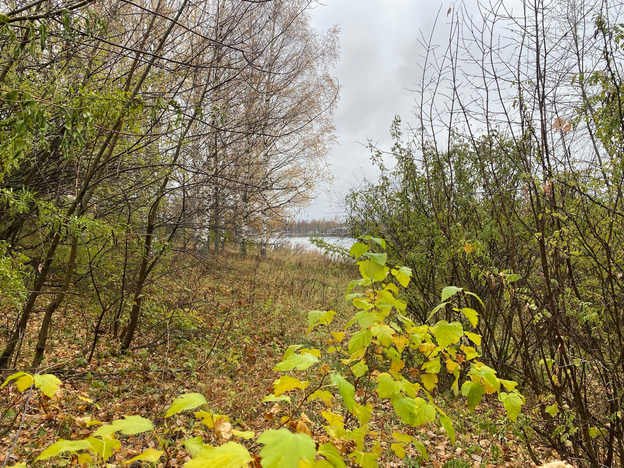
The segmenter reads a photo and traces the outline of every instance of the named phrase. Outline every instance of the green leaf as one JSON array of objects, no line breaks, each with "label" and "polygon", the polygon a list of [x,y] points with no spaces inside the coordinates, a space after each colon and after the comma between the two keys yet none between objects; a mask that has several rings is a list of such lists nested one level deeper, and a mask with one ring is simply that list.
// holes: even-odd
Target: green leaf
[{"label": "green leaf", "polygon": [[311,354],[291,354],[282,361],[273,368],[274,371],[287,371],[295,369],[299,370],[303,370],[307,369],[319,361],[317,357]]},{"label": "green leaf", "polygon": [[338,387],[339,393],[341,394],[346,410],[352,411],[353,407],[355,394],[355,387],[340,375],[332,372],[331,376],[331,380],[332,384]]},{"label": "green leaf", "polygon": [[390,346],[392,342],[392,337],[395,333],[393,329],[389,326],[385,324],[379,323],[374,323],[371,327],[371,331],[372,335],[378,339],[381,344],[386,347]]},{"label": "green leaf", "polygon": [[265,445],[260,452],[261,460],[261,464],[263,468],[298,468],[300,460],[311,462],[314,460],[316,453],[316,447],[314,442],[310,436],[304,433],[294,434],[287,429],[283,429],[265,431],[258,437],[257,442]]},{"label": "green leaf", "polygon": [[391,398],[394,396],[399,394],[401,388],[401,384],[395,380],[392,376],[386,373],[382,373],[377,376],[377,381],[378,385],[377,390],[379,398]]},{"label": "green leaf", "polygon": [[482,384],[469,381],[465,381],[461,388],[461,392],[463,396],[467,397],[467,402],[469,407],[472,412],[480,402],[482,398],[485,393],[485,389]]},{"label": "green leaf", "polygon": [[445,430],[450,439],[453,444],[455,443],[455,432],[451,419],[447,416],[443,414],[441,414],[439,418],[440,422],[440,423]]},{"label": "green leaf", "polygon": [[74,441],[59,439],[59,440],[45,449],[36,459],[36,461],[48,459],[57,455],[61,453],[68,452],[72,452],[82,450],[91,449],[91,443],[87,440],[80,440]]},{"label": "green leaf", "polygon": [[359,451],[356,451],[349,455],[354,458],[354,462],[363,468],[378,468],[377,459],[378,455],[374,453],[367,453]]},{"label": "green leaf", "polygon": [[95,437],[90,437],[87,439],[91,445],[91,450],[95,453],[105,462],[112,456],[114,450],[119,450],[121,447],[121,442],[116,439],[105,440],[99,439]]},{"label": "green leaf", "polygon": [[445,307],[450,302],[443,302],[439,304],[432,310],[432,311],[427,319],[428,322],[437,312]]},{"label": "green leaf", "polygon": [[361,276],[365,279],[370,279],[374,281],[383,281],[386,277],[389,271],[389,268],[369,259],[358,262],[359,269]]},{"label": "green leaf", "polygon": [[371,417],[373,407],[370,403],[366,405],[361,405],[357,403],[354,403],[352,412],[356,417],[361,425],[367,424]]},{"label": "green leaf", "polygon": [[507,393],[501,392],[499,396],[500,401],[502,401],[508,416],[512,421],[516,420],[521,411],[521,408],[524,403],[524,397],[516,392]]},{"label": "green leaf", "polygon": [[355,377],[358,378],[363,376],[367,372],[369,368],[368,367],[364,361],[361,361],[356,364],[352,366],[351,365],[351,370]]},{"label": "green leaf", "polygon": [[391,401],[398,416],[406,423],[414,427],[422,425],[435,420],[436,412],[434,407],[426,402],[421,398],[417,398],[413,399],[408,397],[394,397]]},{"label": "green leaf", "polygon": [[462,291],[463,291],[463,288],[461,288],[453,286],[447,286],[442,290],[441,297],[441,301],[444,302],[449,298]]},{"label": "green leaf", "polygon": [[186,410],[194,409],[198,407],[203,405],[207,405],[207,401],[203,395],[199,393],[190,393],[182,395],[176,399],[174,401],[168,410],[165,415],[166,418]]},{"label": "green leaf", "polygon": [[35,387],[40,389],[45,395],[51,398],[55,395],[61,382],[57,377],[51,374],[35,374],[34,379]]},{"label": "green leaf", "polygon": [[559,411],[557,402],[552,405],[549,405],[545,407],[545,411],[552,417],[554,417]]},{"label": "green leaf", "polygon": [[372,332],[367,329],[363,329],[354,334],[349,341],[348,346],[349,352],[353,353],[361,349],[368,347],[372,339]]},{"label": "green leaf", "polygon": [[215,467],[224,468],[247,468],[252,460],[253,460],[248,451],[243,445],[233,442],[229,442],[218,447],[203,446],[200,453],[195,459],[184,464],[184,468],[211,468]]},{"label": "green leaf", "polygon": [[147,450],[127,461],[122,464],[130,464],[136,461],[146,461],[152,463],[157,463],[160,458],[165,451],[156,450],[152,448],[148,448]]},{"label": "green leaf", "polygon": [[364,253],[368,251],[368,249],[367,245],[358,242],[353,244],[350,249],[349,254],[351,256],[356,260],[361,257]]},{"label": "green leaf", "polygon": [[384,267],[387,261],[387,254],[385,253],[377,253],[367,252],[363,254],[363,255],[371,260],[376,263]]},{"label": "green leaf", "polygon": [[449,323],[443,320],[437,323],[432,327],[430,329],[434,335],[440,347],[445,348],[458,342],[461,337],[464,334],[462,325],[458,322]]},{"label": "green leaf", "polygon": [[323,456],[330,462],[333,467],[338,468],[346,468],[343,458],[340,454],[336,447],[330,443],[327,443],[320,446],[317,453]]},{"label": "green leaf", "polygon": [[119,431],[123,434],[127,435],[131,435],[149,431],[154,429],[151,421],[140,416],[125,416],[125,419],[115,420],[110,424],[104,425],[98,428],[92,436],[106,436]]},{"label": "green leaf", "polygon": [[184,440],[184,445],[187,452],[193,457],[195,457],[199,455],[201,451],[205,446],[202,436],[198,436],[193,438]]},{"label": "green leaf", "polygon": [[420,442],[418,441],[414,441],[413,444],[420,453],[422,457],[425,461],[429,460],[426,447]]},{"label": "green leaf", "polygon": [[467,308],[462,308],[461,310],[464,315],[469,321],[471,323],[472,327],[476,327],[478,322],[478,318],[479,314],[474,309],[465,307]]}]

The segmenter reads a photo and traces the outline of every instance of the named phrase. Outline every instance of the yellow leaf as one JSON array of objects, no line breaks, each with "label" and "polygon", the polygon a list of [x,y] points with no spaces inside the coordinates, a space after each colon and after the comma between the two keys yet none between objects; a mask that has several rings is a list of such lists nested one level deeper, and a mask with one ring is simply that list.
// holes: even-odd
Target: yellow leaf
[{"label": "yellow leaf", "polygon": [[469,254],[473,252],[474,248],[469,242],[465,242],[464,247],[464,251]]},{"label": "yellow leaf", "polygon": [[344,420],[342,416],[333,413],[328,411],[322,411],[321,414],[328,422],[330,426],[340,426],[340,427],[344,426]]},{"label": "yellow leaf", "polygon": [[396,363],[394,361],[391,365],[390,370],[394,372],[400,372],[405,366],[405,362],[402,360],[400,360],[400,361]]},{"label": "yellow leaf", "polygon": [[232,429],[232,434],[240,438],[246,439],[247,440],[251,439],[255,437],[255,432],[251,431],[240,431]]},{"label": "yellow leaf", "polygon": [[408,343],[408,338],[403,335],[393,335],[392,337],[392,341],[393,343],[396,347],[399,352],[402,352],[405,347]]},{"label": "yellow leaf", "polygon": [[273,382],[275,396],[278,396],[282,394],[292,390],[296,388],[304,389],[308,386],[309,382],[307,381],[301,381],[295,378],[288,376],[282,376],[277,380]]},{"label": "yellow leaf", "polygon": [[412,442],[413,439],[412,436],[398,432],[394,432],[393,431],[392,436],[397,442],[400,442],[406,444]]},{"label": "yellow leaf", "polygon": [[398,444],[396,443],[391,445],[392,449],[399,459],[401,459],[405,458],[406,454],[405,448],[405,444]]},{"label": "yellow leaf", "polygon": [[123,464],[131,464],[136,461],[146,461],[152,463],[157,463],[160,458],[164,452],[156,450],[152,448],[148,448],[147,450],[127,461],[123,462]]},{"label": "yellow leaf", "polygon": [[333,398],[333,394],[331,392],[324,390],[317,390],[312,394],[308,397],[308,401],[316,400],[317,399],[322,401],[326,406],[331,407],[331,403]]},{"label": "yellow leaf", "polygon": [[438,378],[436,374],[421,374],[421,379],[425,388],[429,391],[431,391],[436,385],[438,381]]}]

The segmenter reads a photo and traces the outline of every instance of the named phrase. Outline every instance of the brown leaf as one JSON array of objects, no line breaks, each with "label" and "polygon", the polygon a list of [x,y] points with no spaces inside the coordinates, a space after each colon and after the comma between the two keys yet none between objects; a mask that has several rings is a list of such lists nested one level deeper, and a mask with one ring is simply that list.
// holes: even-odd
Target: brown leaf
[{"label": "brown leaf", "polygon": [[220,440],[226,441],[232,438],[232,425],[228,422],[226,418],[221,416],[215,420],[214,425],[214,429],[215,433]]}]

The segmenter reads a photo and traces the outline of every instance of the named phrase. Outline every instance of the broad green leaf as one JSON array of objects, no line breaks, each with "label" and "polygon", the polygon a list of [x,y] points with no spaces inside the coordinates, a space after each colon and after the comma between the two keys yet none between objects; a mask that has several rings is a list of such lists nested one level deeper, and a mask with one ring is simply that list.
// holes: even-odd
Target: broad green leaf
[{"label": "broad green leaf", "polygon": [[354,334],[349,341],[348,346],[349,352],[353,353],[361,349],[368,347],[372,339],[372,332],[367,329],[363,329]]},{"label": "broad green leaf", "polygon": [[140,416],[125,416],[124,419],[116,420],[109,424],[99,427],[92,436],[106,436],[118,431],[126,435],[132,435],[153,430],[153,425],[149,420]]},{"label": "broad green leaf", "polygon": [[472,412],[480,402],[482,398],[485,393],[485,389],[482,384],[469,381],[465,381],[461,388],[461,391],[463,396],[467,397],[467,402],[469,407]]},{"label": "broad green leaf", "polygon": [[421,368],[427,373],[432,374],[436,374],[440,372],[441,366],[440,359],[439,355],[435,358],[425,362],[422,366]]},{"label": "broad green leaf", "polygon": [[500,380],[496,376],[496,371],[493,369],[481,363],[471,365],[470,373],[474,375],[482,378],[485,386],[486,393],[490,394],[495,391],[499,391],[500,387]]},{"label": "broad green leaf", "polygon": [[352,412],[353,404],[354,404],[355,390],[354,386],[345,379],[340,375],[332,372],[331,376],[331,380],[332,384],[338,387],[339,392],[341,395],[346,409]]},{"label": "broad green leaf", "polygon": [[420,453],[424,460],[427,461],[429,460],[426,447],[420,442],[418,441],[414,441],[413,444]]},{"label": "broad green leaf", "polygon": [[369,425],[364,425],[356,429],[347,431],[344,438],[348,440],[352,440],[356,442],[357,446],[357,450],[363,450],[365,436],[369,433]]},{"label": "broad green leaf", "polygon": [[330,462],[333,467],[338,468],[346,468],[343,458],[340,454],[336,447],[330,443],[327,443],[320,446],[317,453],[324,457]]},{"label": "broad green leaf", "polygon": [[441,414],[439,418],[440,423],[441,425],[445,430],[450,439],[453,444],[455,443],[455,432],[451,419],[447,416],[443,414]]},{"label": "broad green leaf", "polygon": [[299,349],[303,346],[299,345],[290,345],[286,350],[284,353],[282,360],[284,360],[289,356],[293,354]]},{"label": "broad green leaf", "polygon": [[194,409],[198,407],[203,405],[207,405],[207,401],[203,395],[199,393],[187,393],[189,394],[184,394],[179,397],[175,399],[171,406],[168,410],[165,415],[166,418],[186,410]]},{"label": "broad green leaf", "polygon": [[361,405],[355,402],[353,406],[352,412],[356,417],[361,425],[367,424],[371,417],[373,406],[369,403],[365,405]]},{"label": "broad green leaf", "polygon": [[394,432],[393,431],[392,436],[396,441],[407,444],[412,442],[413,438],[412,436],[398,432]]},{"label": "broad green leaf", "polygon": [[184,445],[187,452],[193,457],[195,457],[199,455],[201,451],[205,446],[202,436],[198,436],[193,438],[187,439],[184,441]]},{"label": "broad green leaf", "polygon": [[354,462],[358,465],[363,468],[378,468],[377,459],[378,455],[374,453],[367,453],[360,451],[356,451],[348,455],[352,458],[354,458]]},{"label": "broad green leaf", "polygon": [[554,417],[559,411],[557,402],[552,405],[549,405],[545,407],[545,411],[551,416]]},{"label": "broad green leaf", "polygon": [[501,392],[498,398],[502,401],[508,416],[512,421],[516,420],[521,411],[521,408],[524,403],[524,397],[517,392],[507,393]]},{"label": "broad green leaf", "polygon": [[109,440],[105,440],[99,439],[95,437],[90,437],[87,439],[91,445],[91,450],[99,456],[104,463],[113,455],[114,450],[119,450],[121,447],[121,442],[118,440],[113,438]]},{"label": "broad green leaf", "polygon": [[368,299],[360,297],[355,297],[352,302],[353,306],[359,309],[368,310],[374,308],[374,305],[370,303]]},{"label": "broad green leaf", "polygon": [[229,442],[218,447],[212,447],[206,446],[202,448],[200,454],[194,459],[184,464],[184,468],[247,468],[252,460],[253,460],[248,451],[243,445],[233,442]]},{"label": "broad green leaf", "polygon": [[516,387],[519,384],[516,382],[507,380],[499,379],[500,382],[505,388],[508,392],[512,392]]},{"label": "broad green leaf", "polygon": [[315,310],[313,311],[308,312],[308,333],[317,325],[319,324],[320,318],[324,316],[326,312],[326,311]]},{"label": "broad green leaf", "polygon": [[401,389],[401,383],[396,381],[390,374],[383,373],[377,376],[377,395],[379,395],[379,398],[391,398],[399,393]]},{"label": "broad green leaf", "polygon": [[282,361],[273,368],[274,371],[287,371],[295,369],[298,370],[303,370],[307,369],[318,362],[319,360],[317,357],[311,354],[291,354]]},{"label": "broad green leaf", "polygon": [[[357,321],[361,328],[365,329],[371,326],[377,319],[377,314],[364,311],[362,311],[357,313],[354,317],[354,321]],[[348,326],[344,328],[349,328]]]},{"label": "broad green leaf", "polygon": [[363,376],[367,372],[369,368],[368,367],[364,361],[361,361],[356,364],[352,366],[351,365],[351,370],[355,377],[358,378]]},{"label": "broad green leaf", "polygon": [[304,389],[308,386],[309,382],[307,381],[301,381],[298,379],[288,376],[284,375],[277,380],[273,382],[274,390],[274,395],[277,396],[297,388]]},{"label": "broad green leaf", "polygon": [[289,403],[291,403],[291,399],[289,396],[285,395],[276,396],[273,394],[271,394],[263,398],[262,402],[272,402],[285,401]]},{"label": "broad green leaf", "polygon": [[391,400],[396,413],[406,424],[413,426],[419,426],[435,420],[435,408],[431,405],[428,404],[421,398],[396,397]]},{"label": "broad green leaf", "polygon": [[461,288],[453,286],[447,286],[442,290],[441,297],[441,301],[444,302],[451,297],[460,292],[464,290]]},{"label": "broad green leaf", "polygon": [[428,321],[440,310],[444,308],[450,302],[442,302],[435,307],[430,314],[427,320]]},{"label": "broad green leaf", "polygon": [[260,452],[261,460],[261,464],[263,468],[298,468],[299,462],[301,460],[312,462],[316,454],[316,448],[315,443],[310,436],[304,433],[294,434],[287,429],[283,429],[265,431],[258,437],[257,442],[265,445]]},{"label": "broad green leaf", "polygon": [[471,323],[472,327],[476,327],[478,322],[478,316],[479,316],[478,312],[471,308],[462,308],[461,310],[464,315],[469,321]]},{"label": "broad green leaf", "polygon": [[480,335],[470,332],[467,331],[463,333],[469,338],[467,339],[469,339],[478,346],[482,345],[481,344],[481,339],[482,339]]},{"label": "broad green leaf", "polygon": [[458,322],[449,323],[443,320],[437,323],[432,327],[430,329],[434,335],[440,347],[445,348],[458,342],[461,337],[464,334],[462,325]]},{"label": "broad green leaf", "polygon": [[393,329],[389,326],[385,324],[379,323],[374,323],[371,327],[371,332],[373,336],[377,338],[382,345],[387,347],[392,344],[392,337],[395,333]]},{"label": "broad green leaf", "polygon": [[368,258],[372,261],[384,267],[387,261],[387,253],[377,253],[367,252],[363,254],[363,255]]},{"label": "broad green leaf", "polygon": [[91,449],[91,443],[87,440],[78,440],[74,441],[59,439],[59,440],[45,449],[36,459],[36,461],[48,459],[57,455],[61,453],[68,452],[72,452],[82,450]]},{"label": "broad green leaf", "polygon": [[61,383],[60,379],[55,376],[51,374],[35,374],[34,379],[35,387],[40,389],[45,395],[51,398],[55,395]]},{"label": "broad green leaf", "polygon": [[369,259],[356,263],[358,264],[361,276],[365,279],[370,279],[374,281],[383,281],[388,274],[389,268]]},{"label": "broad green leaf", "polygon": [[152,448],[148,448],[147,450],[127,461],[122,464],[130,464],[136,461],[146,461],[152,463],[157,463],[160,458],[164,452],[162,451],[156,450]]},{"label": "broad green leaf", "polygon": [[359,259],[364,253],[368,251],[368,248],[366,244],[360,243],[354,243],[351,247],[349,253],[355,260]]}]

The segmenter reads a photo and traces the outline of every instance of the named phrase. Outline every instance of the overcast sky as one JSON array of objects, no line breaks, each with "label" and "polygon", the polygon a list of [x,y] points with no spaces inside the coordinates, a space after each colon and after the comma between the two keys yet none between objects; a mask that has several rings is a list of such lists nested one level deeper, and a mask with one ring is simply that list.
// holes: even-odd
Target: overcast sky
[{"label": "overcast sky", "polygon": [[318,198],[297,216],[304,219],[329,218],[343,215],[342,200],[349,189],[364,178],[375,178],[376,172],[369,162],[370,151],[365,146],[369,140],[384,149],[390,149],[389,127],[395,115],[400,115],[405,123],[410,121],[415,95],[408,88],[413,88],[417,81],[419,56],[418,41],[421,31],[429,35],[439,9],[446,11],[451,2],[419,0],[323,0],[324,6],[320,6],[313,12],[313,24],[318,30],[325,31],[336,24],[340,30],[340,59],[334,71],[334,75],[341,85],[340,101],[335,113],[335,120],[338,142],[329,159],[334,179],[333,183],[321,189]]}]

